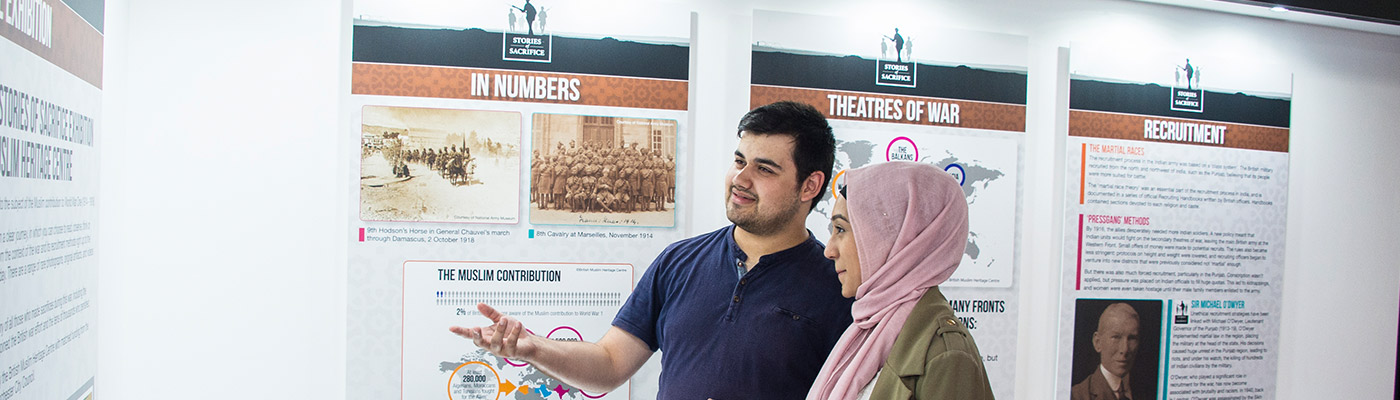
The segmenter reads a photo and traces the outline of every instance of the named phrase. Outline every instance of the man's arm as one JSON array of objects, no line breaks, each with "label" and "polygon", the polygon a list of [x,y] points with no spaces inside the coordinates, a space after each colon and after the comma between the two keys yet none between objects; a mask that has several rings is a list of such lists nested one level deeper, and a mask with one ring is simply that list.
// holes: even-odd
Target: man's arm
[{"label": "man's arm", "polygon": [[597,393],[609,392],[628,380],[654,352],[646,344],[632,334],[613,326],[597,343],[552,340],[526,332],[521,322],[484,304],[478,304],[478,311],[493,322],[490,326],[466,328],[456,326],[449,328],[452,332],[473,341],[475,345],[501,357],[528,362],[544,373],[578,388]]}]

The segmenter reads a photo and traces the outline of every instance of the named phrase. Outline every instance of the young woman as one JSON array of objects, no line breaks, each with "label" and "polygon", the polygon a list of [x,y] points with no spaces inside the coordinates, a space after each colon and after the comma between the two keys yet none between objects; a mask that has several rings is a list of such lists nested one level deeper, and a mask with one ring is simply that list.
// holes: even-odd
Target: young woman
[{"label": "young woman", "polygon": [[890,161],[840,173],[833,182],[836,200],[832,213],[832,234],[824,254],[834,261],[844,296],[856,298],[852,308],[854,323],[845,331],[830,354],[808,395],[808,400],[901,399],[992,399],[992,393],[982,360],[971,335],[956,316],[937,286],[948,279],[959,265],[968,239],[967,202],[957,181],[931,164]]}]

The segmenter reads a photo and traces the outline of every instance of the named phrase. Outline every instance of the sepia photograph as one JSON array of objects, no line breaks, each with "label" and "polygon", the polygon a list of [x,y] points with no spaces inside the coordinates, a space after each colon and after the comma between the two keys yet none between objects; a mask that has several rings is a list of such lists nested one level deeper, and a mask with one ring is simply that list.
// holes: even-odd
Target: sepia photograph
[{"label": "sepia photograph", "polygon": [[522,117],[516,112],[373,106],[364,106],[361,119],[360,218],[366,221],[423,221],[428,222],[517,223],[519,215],[520,159]]},{"label": "sepia photograph", "polygon": [[1076,299],[1072,369],[1071,400],[1116,399],[1150,400],[1157,399],[1161,342],[1162,300],[1095,299]]},{"label": "sepia photograph", "polygon": [[677,124],[675,120],[536,113],[532,117],[532,150],[530,167],[530,223],[537,224],[667,227],[675,226]]}]

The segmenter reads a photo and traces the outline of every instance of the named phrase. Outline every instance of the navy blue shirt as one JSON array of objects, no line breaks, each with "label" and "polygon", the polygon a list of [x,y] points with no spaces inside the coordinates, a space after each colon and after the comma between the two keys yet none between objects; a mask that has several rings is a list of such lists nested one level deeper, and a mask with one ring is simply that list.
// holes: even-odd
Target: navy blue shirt
[{"label": "navy blue shirt", "polygon": [[653,350],[662,350],[662,367],[658,399],[803,399],[836,341],[852,321],[851,300],[842,297],[832,262],[823,256],[824,247],[811,236],[796,247],[763,256],[755,266],[741,277],[735,267],[748,258],[734,241],[732,226],[674,243],[654,260],[612,323],[640,339]]}]

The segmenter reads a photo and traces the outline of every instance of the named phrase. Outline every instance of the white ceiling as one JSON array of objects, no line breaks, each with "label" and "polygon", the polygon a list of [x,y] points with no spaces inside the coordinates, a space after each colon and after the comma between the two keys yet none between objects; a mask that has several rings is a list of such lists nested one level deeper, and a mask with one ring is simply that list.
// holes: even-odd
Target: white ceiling
[{"label": "white ceiling", "polygon": [[1213,0],[1135,0],[1137,1],[1208,10],[1227,13],[1324,26],[1396,36],[1400,36],[1400,25],[1395,25],[1373,22],[1295,11],[1279,12],[1273,11],[1268,7]]}]

